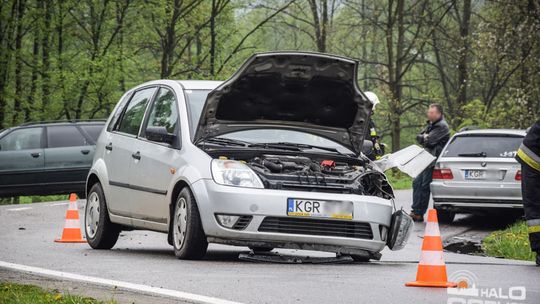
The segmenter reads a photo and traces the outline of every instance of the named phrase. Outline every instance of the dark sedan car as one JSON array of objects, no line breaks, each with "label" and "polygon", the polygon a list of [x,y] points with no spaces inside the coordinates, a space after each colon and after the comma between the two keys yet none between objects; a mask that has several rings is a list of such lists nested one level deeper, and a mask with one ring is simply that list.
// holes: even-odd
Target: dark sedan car
[{"label": "dark sedan car", "polygon": [[54,194],[77,193],[80,197],[84,197],[86,178],[93,159],[96,140],[104,126],[104,121],[76,121],[72,122],[54,122],[30,123],[8,129],[0,132],[0,197],[8,197],[26,195],[49,195]]}]

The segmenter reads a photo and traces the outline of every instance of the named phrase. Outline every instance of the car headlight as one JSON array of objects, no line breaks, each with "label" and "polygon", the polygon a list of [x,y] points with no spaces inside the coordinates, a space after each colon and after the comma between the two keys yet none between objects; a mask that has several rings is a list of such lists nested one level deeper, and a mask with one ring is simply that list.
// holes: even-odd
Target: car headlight
[{"label": "car headlight", "polygon": [[211,169],[213,178],[216,183],[223,185],[253,188],[265,188],[257,175],[245,164],[241,162],[232,160],[228,160],[212,159]]}]

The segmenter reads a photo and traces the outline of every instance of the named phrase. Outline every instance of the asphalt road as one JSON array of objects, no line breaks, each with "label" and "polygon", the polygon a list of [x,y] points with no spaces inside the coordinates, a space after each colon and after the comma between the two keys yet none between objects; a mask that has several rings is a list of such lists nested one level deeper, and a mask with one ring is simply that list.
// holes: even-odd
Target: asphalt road
[{"label": "asphalt road", "polygon": [[[404,286],[405,282],[414,280],[421,246],[424,224],[417,224],[407,248],[394,252],[384,249],[382,261],[366,263],[344,264],[281,264],[245,262],[238,259],[239,252],[247,252],[247,248],[216,245],[210,245],[207,257],[201,261],[181,261],[176,259],[171,248],[167,243],[165,234],[142,231],[123,232],[115,248],[107,251],[92,250],[87,244],[59,244],[52,241],[61,235],[67,202],[56,202],[25,205],[0,206],[0,261],[104,279],[155,287],[243,303],[437,303],[446,303],[457,296],[449,295],[446,289],[413,288]],[[445,256],[449,276],[454,278],[457,274],[474,276],[478,288],[491,298],[474,298],[478,300],[507,301],[494,296],[507,296],[510,287],[525,287],[526,299],[514,303],[540,303],[540,268],[534,267],[533,263],[451,253],[446,251]],[[441,225],[444,240],[456,236],[479,233],[501,226],[500,220],[468,216],[459,218],[454,226]],[[7,269],[0,269],[0,280],[25,280],[19,272]],[[397,191],[397,205],[408,209],[411,191]],[[147,296],[128,295],[119,301],[142,303],[151,302]],[[321,253],[280,250],[281,253],[317,256],[325,256]],[[83,215],[84,201],[79,201],[80,214]],[[459,303],[465,303],[470,297],[461,296]]]}]

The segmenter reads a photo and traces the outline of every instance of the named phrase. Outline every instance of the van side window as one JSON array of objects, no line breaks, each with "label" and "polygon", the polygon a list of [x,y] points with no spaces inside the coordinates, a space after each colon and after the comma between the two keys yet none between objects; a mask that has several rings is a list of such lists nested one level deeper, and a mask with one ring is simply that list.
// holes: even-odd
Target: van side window
[{"label": "van side window", "polygon": [[33,149],[41,149],[42,134],[43,128],[39,127],[34,128],[27,128],[17,129],[13,131],[1,139],[0,140],[0,151],[11,151]]},{"label": "van side window", "polygon": [[89,145],[86,139],[75,126],[47,126],[47,147],[51,148],[72,147]]},{"label": "van side window", "polygon": [[134,135],[138,135],[139,131],[147,105],[153,96],[157,88],[148,88],[136,92],[131,99],[127,107],[122,116],[121,120],[117,126],[116,130],[120,132]]},{"label": "van side window", "polygon": [[176,103],[176,99],[174,94],[171,90],[164,88],[160,88],[159,92],[156,99],[153,104],[147,123],[146,128],[155,126],[165,127],[169,133],[174,133],[176,127],[178,122],[178,112]]}]

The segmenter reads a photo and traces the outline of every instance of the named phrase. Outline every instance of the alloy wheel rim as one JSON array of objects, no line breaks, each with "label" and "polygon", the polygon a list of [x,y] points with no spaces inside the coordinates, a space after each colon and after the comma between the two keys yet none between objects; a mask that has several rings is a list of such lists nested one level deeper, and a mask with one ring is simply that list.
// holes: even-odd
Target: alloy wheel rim
[{"label": "alloy wheel rim", "polygon": [[85,215],[86,231],[88,237],[93,238],[96,234],[97,230],[99,226],[100,202],[97,193],[92,192],[87,199],[87,203]]},{"label": "alloy wheel rim", "polygon": [[178,200],[176,210],[174,221],[174,240],[176,248],[179,249],[181,248],[184,242],[186,234],[187,220],[187,201],[183,197]]}]

